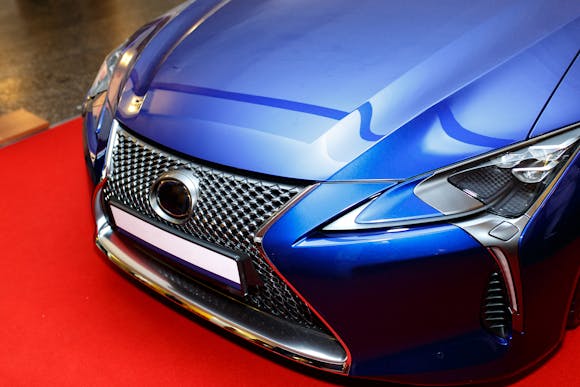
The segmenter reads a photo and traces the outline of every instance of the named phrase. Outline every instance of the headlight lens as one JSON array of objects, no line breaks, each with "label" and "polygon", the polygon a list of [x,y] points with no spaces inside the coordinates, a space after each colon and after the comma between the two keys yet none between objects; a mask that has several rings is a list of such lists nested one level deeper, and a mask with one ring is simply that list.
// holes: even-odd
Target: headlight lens
[{"label": "headlight lens", "polygon": [[126,46],[125,43],[120,46],[114,50],[106,57],[99,70],[95,79],[88,92],[88,97],[92,98],[107,90],[111,81],[113,73],[121,57],[122,53]]},{"label": "headlight lens", "polygon": [[187,6],[189,2],[150,22],[139,29],[124,43],[108,55],[101,66],[95,79],[88,92],[87,97],[83,105],[83,110],[86,151],[87,159],[90,163],[94,181],[98,181],[102,177],[104,158],[110,132],[118,105],[120,94],[138,57],[153,37],[180,11],[181,7]]},{"label": "headlight lens", "polygon": [[508,218],[515,218],[523,215],[553,179],[575,148],[580,134],[580,128],[565,134],[556,136],[542,142],[513,151],[506,152],[500,156],[494,158],[488,162],[469,170],[456,173],[447,179],[450,183],[472,197],[482,202],[489,212]]},{"label": "headlight lens", "polygon": [[435,172],[432,176],[402,183],[394,187],[358,206],[324,227],[325,231],[341,231],[399,227],[439,221],[447,221],[483,212],[488,212],[507,218],[517,218],[523,215],[539,198],[577,150],[580,142],[580,128],[576,127],[551,136],[527,141],[519,146],[496,152],[490,156],[455,167]]}]

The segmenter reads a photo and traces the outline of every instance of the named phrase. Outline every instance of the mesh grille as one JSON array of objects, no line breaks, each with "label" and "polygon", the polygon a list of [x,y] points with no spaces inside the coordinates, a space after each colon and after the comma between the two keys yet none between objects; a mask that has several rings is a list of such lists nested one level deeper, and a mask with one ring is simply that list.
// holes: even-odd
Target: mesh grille
[{"label": "mesh grille", "polygon": [[[261,257],[258,249],[254,243],[255,232],[281,207],[302,191],[304,187],[291,186],[247,177],[211,168],[173,156],[134,137],[125,131],[120,130],[113,150],[111,168],[104,191],[105,203],[113,199],[149,218],[199,239],[249,255],[255,268],[263,283],[257,292],[249,294],[244,301],[248,304],[270,314],[307,327],[323,330],[323,326],[300,299],[294,294]],[[199,178],[200,194],[193,216],[185,224],[177,225],[166,221],[155,213],[149,202],[150,188],[161,174],[173,169],[190,169]]]},{"label": "mesh grille", "polygon": [[454,175],[449,178],[449,182],[463,190],[466,190],[475,193],[479,199],[485,203],[487,203],[500,192],[507,187],[509,187],[513,177],[510,169],[503,169],[493,166],[489,166],[473,170],[471,170]]},{"label": "mesh grille", "polygon": [[489,211],[498,215],[505,217],[515,218],[524,214],[545,187],[543,184],[526,184],[518,181],[512,174],[511,169],[494,166],[487,166],[478,169],[474,169],[459,173],[449,177],[448,181],[471,196],[475,197],[485,204],[489,205]]},{"label": "mesh grille", "polygon": [[544,188],[542,184],[521,184],[516,188],[505,199],[494,205],[490,208],[490,211],[504,217],[515,217],[523,215],[527,209],[531,206],[543,188]]}]

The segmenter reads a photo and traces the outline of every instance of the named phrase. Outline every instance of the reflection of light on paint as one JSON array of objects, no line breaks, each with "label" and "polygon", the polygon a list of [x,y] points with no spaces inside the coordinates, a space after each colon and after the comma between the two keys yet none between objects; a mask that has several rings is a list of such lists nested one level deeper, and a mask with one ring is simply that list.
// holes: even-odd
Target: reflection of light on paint
[{"label": "reflection of light on paint", "polygon": [[127,67],[131,62],[134,56],[132,50],[129,50],[124,53],[119,62],[119,64],[123,66],[123,67]]},{"label": "reflection of light on paint", "polygon": [[462,142],[451,137],[443,130],[439,117],[433,117],[433,120],[425,135],[421,144],[422,152],[435,155],[454,155],[460,153],[469,153],[478,152],[482,149],[489,149],[486,148]]},{"label": "reflection of light on paint", "polygon": [[359,130],[361,123],[361,116],[359,111],[355,110],[347,116],[338,122],[327,132],[316,141],[325,145],[326,152],[331,159],[341,162],[350,160],[360,152],[360,144],[368,146],[369,142],[365,141],[360,138]]},{"label": "reflection of light on paint", "polygon": [[143,104],[144,97],[133,96],[130,101],[125,107],[125,113],[128,115],[134,115],[138,114]]},{"label": "reflection of light on paint", "polygon": [[393,233],[404,232],[410,230],[410,228],[401,227],[399,228],[395,228],[387,230],[388,233]]}]

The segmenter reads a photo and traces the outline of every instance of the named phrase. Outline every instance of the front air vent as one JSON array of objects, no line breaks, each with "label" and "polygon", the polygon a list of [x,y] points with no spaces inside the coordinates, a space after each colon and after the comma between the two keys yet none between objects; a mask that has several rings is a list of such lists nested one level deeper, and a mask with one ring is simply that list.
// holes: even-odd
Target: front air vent
[{"label": "front air vent", "polygon": [[511,335],[511,314],[509,308],[509,304],[507,292],[504,280],[502,276],[499,272],[493,272],[490,277],[482,304],[481,313],[482,325],[488,332],[503,340],[508,340]]}]

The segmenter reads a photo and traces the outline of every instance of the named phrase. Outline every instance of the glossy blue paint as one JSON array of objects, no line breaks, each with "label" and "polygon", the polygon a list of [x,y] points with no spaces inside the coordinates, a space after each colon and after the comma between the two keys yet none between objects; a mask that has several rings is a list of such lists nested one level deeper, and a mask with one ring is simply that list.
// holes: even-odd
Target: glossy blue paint
[{"label": "glossy blue paint", "polygon": [[130,77],[133,81],[132,90],[135,95],[142,96],[146,93],[150,83],[160,66],[175,46],[189,35],[195,30],[196,24],[201,19],[209,12],[221,2],[218,0],[189,0],[167,14],[171,21],[155,34],[145,47],[139,52],[139,59],[131,71]]},{"label": "glossy blue paint", "polygon": [[[416,373],[472,366],[502,355],[506,349],[499,343],[485,338],[479,322],[479,307],[483,290],[493,267],[493,259],[476,241],[459,228],[449,225],[418,227],[399,232],[379,231],[338,234],[319,231],[324,221],[351,202],[357,202],[358,194],[346,201],[346,193],[355,194],[361,187],[354,184],[327,184],[320,186],[284,215],[264,236],[263,245],[268,256],[278,269],[336,331],[351,351],[354,360],[352,374],[362,376],[405,373],[407,367],[401,368],[400,363],[388,361],[389,357],[416,351],[414,367]],[[442,360],[434,354],[455,347],[455,351],[480,342],[482,351],[473,353],[472,358],[450,355]],[[426,343],[437,343],[438,352],[426,352],[420,349]],[[480,339],[465,340],[462,335],[472,335]]]},{"label": "glossy blue paint", "polygon": [[[128,102],[122,100],[117,117],[131,129],[159,143],[199,159],[271,175],[311,180],[377,178],[405,178],[523,139],[573,56],[563,45],[552,59],[547,54],[560,40],[559,29],[573,20],[580,10],[579,3],[563,1],[556,6],[550,1],[530,0],[505,3],[471,2],[469,8],[460,0],[432,3],[377,4],[373,1],[323,1],[312,3],[253,0],[230,2],[200,25],[195,24],[216,2],[209,1],[195,2],[157,34],[143,52],[131,75],[139,82],[126,85],[124,95],[146,95],[145,104],[137,117],[124,114],[122,107]],[[385,163],[372,152],[362,154],[376,143],[392,152],[401,146],[396,141],[410,136],[415,142],[413,150],[426,155],[425,160],[411,168],[402,163]],[[470,114],[475,111],[479,119],[497,116],[503,120],[476,125]],[[430,141],[441,129],[446,133],[444,149],[440,149],[439,141]],[[508,104],[500,97],[512,94],[522,95],[518,103]],[[200,140],[182,143],[185,133]],[[297,161],[272,165],[269,161],[278,159]],[[419,128],[413,119],[424,115],[424,120]],[[440,116],[450,125],[440,125]],[[450,154],[449,144],[458,146]],[[353,171],[348,164],[356,159]],[[256,116],[258,109],[268,113]]]},{"label": "glossy blue paint", "polygon": [[[525,229],[520,244],[522,251],[522,262],[527,265],[536,262],[548,260],[564,246],[568,245],[580,237],[580,152],[570,164],[563,175]],[[580,251],[576,251],[575,260],[580,263]]]},{"label": "glossy blue paint", "polygon": [[523,284],[523,298],[525,303],[526,325],[525,340],[519,345],[514,347],[514,353],[506,367],[533,362],[536,354],[546,352],[552,349],[564,334],[564,325],[571,301],[571,293],[580,273],[580,153],[571,164],[526,227],[520,240],[521,279]]},{"label": "glossy blue paint", "polygon": [[[91,176],[96,182],[100,179],[102,170],[104,167],[105,152],[107,145],[114,116],[117,110],[117,103],[122,93],[121,89],[123,85],[132,84],[133,77],[128,75],[125,66],[118,66],[114,73],[108,90],[95,96],[89,94],[83,105],[83,127],[86,151],[94,156],[94,160],[88,159],[89,164],[91,167]],[[126,42],[122,44],[123,51],[131,50],[138,54],[141,53],[151,37],[165,25],[178,10],[178,9],[148,23],[136,31]],[[126,77],[128,82],[123,83]]]},{"label": "glossy blue paint", "polygon": [[[392,178],[407,178],[456,163],[524,140],[551,94],[576,54],[577,47],[570,44],[570,35],[568,29],[564,29],[540,42],[456,92],[387,136],[331,178],[333,180]],[[572,24],[580,24],[579,19]],[[384,155],[390,156],[384,161]]]},{"label": "glossy blue paint", "polygon": [[[530,137],[538,136],[550,132],[550,131],[580,122],[580,60],[578,56],[570,68],[567,74],[551,99],[545,110],[531,133]],[[577,23],[579,29],[580,31],[580,23]],[[580,32],[578,38],[580,41]]]},{"label": "glossy blue paint", "polygon": [[442,216],[443,214],[418,198],[414,193],[414,188],[424,179],[417,180],[399,184],[378,197],[366,208],[362,211],[356,219],[356,222],[361,224],[370,223],[399,222],[420,220],[430,220],[428,219]]},{"label": "glossy blue paint", "polygon": [[[182,153],[191,155],[191,150],[196,149],[195,158],[216,162],[221,160],[214,157],[219,148],[228,161],[225,165],[241,169],[252,170],[259,162],[259,167],[255,171],[276,176],[291,164],[293,169],[305,171],[292,177],[299,178],[324,178],[327,173],[341,167],[345,161],[339,161],[328,154],[325,143],[315,138],[329,126],[337,122],[332,118],[258,104],[249,104],[233,100],[223,100],[196,94],[183,93],[161,89],[153,89],[148,94],[142,109],[147,112],[122,121],[129,128],[138,128],[138,133],[158,143],[169,146]],[[295,155],[307,154],[307,148],[311,149],[315,148],[319,151],[311,153],[311,157],[296,157],[289,163],[285,152],[290,152]],[[296,128],[305,126],[316,128],[310,132],[296,132]],[[274,150],[278,150],[278,157],[272,157]],[[182,115],[183,111],[188,111],[187,115]]]}]

